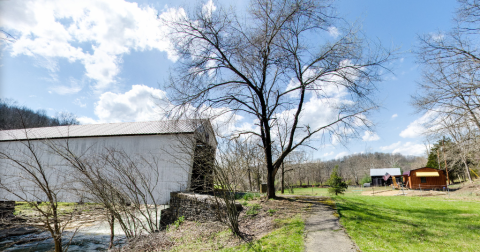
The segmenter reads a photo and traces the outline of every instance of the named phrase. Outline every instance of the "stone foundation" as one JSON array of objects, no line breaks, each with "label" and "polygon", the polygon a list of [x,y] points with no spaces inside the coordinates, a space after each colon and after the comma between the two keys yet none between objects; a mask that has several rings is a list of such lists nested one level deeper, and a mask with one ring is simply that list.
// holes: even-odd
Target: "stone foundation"
[{"label": "stone foundation", "polygon": [[0,201],[0,218],[13,218],[14,216],[13,214],[15,210],[15,201]]},{"label": "stone foundation", "polygon": [[[203,222],[212,221],[219,221],[219,213],[225,213],[225,204],[217,204],[214,196],[182,192],[170,192],[170,207],[161,211],[161,225],[163,228],[172,223],[180,217],[183,216],[187,220]],[[243,208],[241,204],[236,203],[237,211],[240,212]]]}]

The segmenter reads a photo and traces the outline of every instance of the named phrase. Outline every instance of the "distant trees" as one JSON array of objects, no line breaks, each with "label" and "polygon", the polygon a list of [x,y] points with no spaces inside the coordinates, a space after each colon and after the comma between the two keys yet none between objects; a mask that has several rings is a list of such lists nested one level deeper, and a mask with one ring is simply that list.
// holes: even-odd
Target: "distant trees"
[{"label": "distant trees", "polygon": [[434,168],[437,169],[448,170],[449,178],[451,180],[458,179],[458,181],[471,181],[471,167],[475,167],[479,164],[475,157],[472,153],[464,151],[457,142],[453,141],[449,138],[445,138],[439,140],[433,144],[430,150],[426,167]]},{"label": "distant trees", "polygon": [[[311,159],[303,152],[298,150],[287,157],[283,164],[284,175],[282,180],[282,168],[276,176],[276,190],[281,192],[283,180],[283,189],[291,190],[294,187],[302,185],[325,185],[337,165],[338,169],[338,174],[352,185],[361,185],[370,181],[370,169],[375,168],[388,168],[399,167],[403,171],[407,171],[418,168],[424,167],[428,160],[424,157],[410,156],[405,156],[399,153],[362,153],[349,155],[341,158],[324,161]],[[266,176],[266,169],[262,157],[254,155],[250,157],[255,160],[254,166],[249,168],[253,171],[252,176],[255,185],[251,188],[249,185],[248,170],[248,166],[245,166],[242,155],[237,154],[236,160],[235,172],[231,174],[231,181],[235,182],[236,190],[241,191],[259,191],[259,186],[257,186],[257,180],[263,182]],[[250,147],[237,153],[248,152],[246,153],[253,153],[245,150],[258,147],[254,145],[250,145]],[[465,170],[464,169],[458,170],[452,169],[455,178],[457,178],[456,172]],[[459,160],[459,156],[457,155],[456,167],[458,168]],[[450,156],[449,151],[446,156]],[[237,152],[231,152],[232,154]]]},{"label": "distant trees", "polygon": [[75,115],[68,112],[60,112],[53,118],[47,115],[45,111],[41,110],[35,111],[28,108],[17,105],[14,101],[0,98],[0,130],[19,129],[27,128],[46,127],[52,126],[73,125],[78,125],[79,123]]}]

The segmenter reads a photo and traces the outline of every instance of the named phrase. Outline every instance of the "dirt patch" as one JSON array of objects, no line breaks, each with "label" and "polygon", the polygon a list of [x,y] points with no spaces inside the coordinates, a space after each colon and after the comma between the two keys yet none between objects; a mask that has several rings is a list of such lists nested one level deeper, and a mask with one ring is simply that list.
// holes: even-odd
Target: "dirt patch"
[{"label": "dirt patch", "polygon": [[[239,216],[239,224],[240,230],[243,234],[243,239],[233,236],[227,227],[223,224],[219,222],[210,222],[202,223],[191,221],[185,221],[177,227],[172,225],[167,231],[163,231],[159,233],[146,236],[130,241],[128,245],[116,251],[184,251],[188,250],[195,251],[212,251],[228,247],[240,245],[246,242],[259,239],[277,228],[275,219],[286,219],[298,214],[306,213],[312,203],[300,199],[286,198],[280,198],[273,200],[260,199],[247,201],[238,201],[244,205],[244,209]],[[256,205],[261,207],[258,210],[249,212],[248,210]]]},{"label": "dirt patch", "polygon": [[459,214],[459,216],[466,217],[475,217],[479,215],[477,214]]},{"label": "dirt patch", "polygon": [[362,195],[373,196],[436,196],[447,195],[447,192],[441,191],[430,191],[410,190],[389,190],[385,191],[379,191],[374,193],[371,191],[366,191],[362,192]]}]

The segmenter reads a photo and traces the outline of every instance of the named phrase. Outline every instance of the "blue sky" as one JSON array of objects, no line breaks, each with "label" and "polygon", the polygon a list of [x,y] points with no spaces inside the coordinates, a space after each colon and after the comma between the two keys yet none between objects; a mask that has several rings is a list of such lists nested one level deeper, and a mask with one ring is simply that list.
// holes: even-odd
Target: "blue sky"
[{"label": "blue sky", "polygon": [[[14,43],[1,42],[0,97],[13,99],[22,105],[35,109],[43,109],[52,116],[61,111],[68,111],[77,115],[82,123],[155,120],[158,115],[158,104],[152,98],[164,99],[166,94],[162,87],[175,60],[175,55],[162,33],[162,29],[155,20],[156,15],[175,15],[182,7],[189,8],[196,4],[212,4],[205,1],[96,1],[4,1],[0,2],[0,25],[18,40]],[[417,35],[432,33],[439,34],[450,29],[453,24],[452,20],[457,3],[453,1],[392,1],[340,0],[335,3],[338,15],[345,18],[350,23],[359,22],[365,35],[371,39],[379,39],[386,47],[399,46],[401,54],[390,65],[394,73],[390,75],[379,85],[378,101],[383,107],[369,118],[377,124],[375,133],[361,132],[361,138],[350,141],[347,145],[321,145],[314,154],[315,158],[330,159],[344,155],[366,151],[397,152],[408,155],[423,155],[425,151],[421,123],[426,117],[421,114],[416,114],[409,104],[410,96],[416,92],[416,82],[420,81],[421,69],[411,52],[417,42]],[[240,12],[249,1],[218,1],[226,6],[234,2]]]}]

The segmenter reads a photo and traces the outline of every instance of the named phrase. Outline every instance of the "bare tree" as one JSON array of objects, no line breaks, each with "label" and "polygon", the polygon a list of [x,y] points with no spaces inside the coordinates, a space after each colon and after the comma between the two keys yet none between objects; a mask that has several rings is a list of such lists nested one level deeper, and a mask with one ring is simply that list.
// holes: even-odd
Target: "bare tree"
[{"label": "bare tree", "polygon": [[[362,38],[356,28],[343,29],[337,39],[330,39],[326,31],[334,25],[333,9],[327,1],[293,0],[252,0],[251,5],[244,19],[240,19],[233,10],[220,7],[215,11],[207,8],[199,8],[189,16],[179,16],[176,20],[164,21],[171,29],[171,36],[180,59],[175,73],[171,78],[169,87],[172,101],[181,107],[178,111],[183,113],[193,106],[198,109],[227,107],[231,111],[256,119],[258,130],[249,130],[238,132],[240,134],[249,134],[261,138],[267,172],[268,198],[275,198],[274,179],[286,156],[300,146],[304,145],[316,134],[338,134],[344,137],[360,126],[370,125],[364,114],[378,106],[369,98],[375,88],[374,83],[379,80],[385,63],[391,59],[391,52]],[[322,125],[314,125],[301,121],[306,102],[312,95],[337,111],[337,116]],[[271,133],[282,114],[291,114],[287,124],[288,140],[283,151],[275,156],[272,147],[275,135]],[[332,89],[345,91],[354,102],[336,102],[331,93]]]},{"label": "bare tree", "polygon": [[420,92],[413,97],[413,104],[419,112],[426,112],[430,118],[425,124],[428,129],[426,134],[435,139],[444,136],[450,136],[456,146],[449,148],[452,152],[449,161],[453,169],[449,169],[449,173],[455,171],[460,163],[464,167],[465,175],[471,181],[468,163],[469,157],[478,146],[476,141],[480,127],[480,116],[479,112],[480,106],[479,84],[480,56],[477,45],[479,37],[479,23],[480,6],[476,0],[459,0],[460,5],[457,11],[455,20],[456,26],[450,31],[439,34],[431,34],[420,37],[420,45],[417,51],[418,59],[424,65],[423,79],[419,87]]},{"label": "bare tree", "polygon": [[68,139],[64,141],[58,141],[50,145],[50,149],[56,154],[62,157],[69,168],[75,172],[75,181],[79,186],[82,195],[89,201],[101,204],[106,208],[105,214],[111,231],[109,248],[113,248],[114,236],[114,227],[115,221],[120,225],[127,238],[135,238],[143,232],[152,233],[160,231],[160,210],[154,194],[158,193],[159,169],[158,158],[153,155],[144,154],[130,155],[121,149],[106,147],[98,153],[89,153],[88,148],[82,153],[77,153],[71,148]]},{"label": "bare tree", "polygon": [[420,44],[417,50],[418,61],[423,65],[423,79],[419,86],[419,93],[413,96],[413,104],[419,112],[428,112],[431,117],[427,127],[436,130],[441,120],[453,122],[459,119],[480,129],[480,119],[479,110],[480,106],[479,85],[480,55],[477,47],[479,36],[479,23],[478,15],[480,11],[479,6],[476,0],[459,0],[460,6],[457,12],[456,27],[450,31],[444,33],[424,35],[419,38]]},{"label": "bare tree", "polygon": [[[46,153],[47,145],[41,140],[30,140],[27,129],[24,129],[25,136],[25,140],[3,143],[0,152],[0,160],[2,164],[2,168],[0,172],[0,189],[18,198],[19,200],[24,201],[33,209],[38,212],[44,224],[45,229],[49,232],[54,241],[55,251],[59,252],[63,251],[62,242],[62,237],[63,231],[68,223],[68,220],[62,222],[60,215],[62,214],[58,206],[61,201],[62,193],[65,193],[67,187],[61,172],[57,169],[56,164],[52,163],[41,156]],[[43,202],[47,204],[40,204]]]}]

